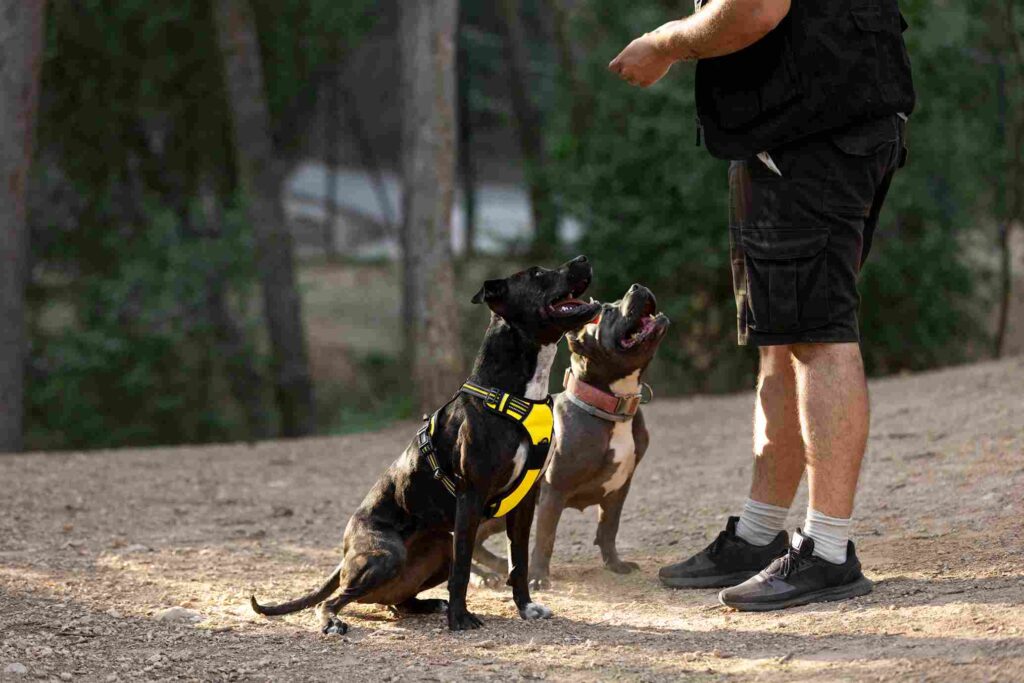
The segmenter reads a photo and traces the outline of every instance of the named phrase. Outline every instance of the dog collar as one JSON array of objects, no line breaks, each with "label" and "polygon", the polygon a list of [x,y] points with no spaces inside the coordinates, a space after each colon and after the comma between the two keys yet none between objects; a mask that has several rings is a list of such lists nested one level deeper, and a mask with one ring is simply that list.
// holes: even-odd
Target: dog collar
[{"label": "dog collar", "polygon": [[[566,398],[579,408],[592,415],[609,421],[622,422],[633,418],[639,409],[640,405],[648,403],[653,399],[653,391],[648,384],[641,384],[641,391],[635,394],[620,395],[604,391],[577,378],[572,372],[572,368],[567,368],[563,380]],[[648,390],[649,396],[645,400],[643,388]]]}]

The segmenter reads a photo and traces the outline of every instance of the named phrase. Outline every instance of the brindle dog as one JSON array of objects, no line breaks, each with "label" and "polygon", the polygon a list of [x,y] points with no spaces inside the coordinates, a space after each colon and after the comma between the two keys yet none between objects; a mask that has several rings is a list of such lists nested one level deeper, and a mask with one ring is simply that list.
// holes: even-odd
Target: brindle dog
[{"label": "brindle dog", "polygon": [[[439,413],[433,441],[441,468],[462,480],[455,496],[449,494],[419,451],[415,439],[377,482],[346,526],[342,561],[322,586],[305,596],[280,605],[264,606],[252,599],[253,610],[264,615],[280,615],[319,605],[323,633],[344,634],[349,627],[336,616],[350,602],[385,604],[402,613],[429,613],[447,610],[448,627],[453,630],[476,629],[483,623],[467,609],[466,598],[473,547],[487,502],[514,481],[525,464],[529,443],[519,425],[487,409],[478,398],[460,394]],[[540,401],[548,396],[548,377],[556,343],[562,336],[596,318],[600,305],[579,300],[593,276],[590,265],[582,255],[554,270],[534,267],[503,279],[487,280],[472,302],[486,304],[493,313],[470,378],[474,383]],[[550,618],[552,611],[532,601],[529,589],[528,544],[536,497],[536,487],[506,516],[511,556],[508,582],[522,619]],[[420,600],[416,595],[448,579],[449,600]]]}]

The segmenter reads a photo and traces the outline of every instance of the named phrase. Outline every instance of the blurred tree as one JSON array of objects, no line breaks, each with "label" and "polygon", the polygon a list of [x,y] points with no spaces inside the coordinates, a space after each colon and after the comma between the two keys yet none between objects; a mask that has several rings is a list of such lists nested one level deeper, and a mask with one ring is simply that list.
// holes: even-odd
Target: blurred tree
[{"label": "blurred tree", "polygon": [[[239,208],[246,198],[239,190],[221,57],[211,4],[205,0],[84,0],[49,5],[39,128],[39,153],[31,191],[32,262],[27,438],[31,447],[60,448],[259,438],[278,433],[275,403],[267,383],[266,328],[252,302],[256,277],[250,227]],[[368,0],[253,0],[276,168],[291,167],[304,153],[317,90],[330,57],[326,46],[337,43],[341,54],[368,24]]]},{"label": "blurred tree", "polygon": [[994,354],[997,358],[1003,355],[1007,336],[1013,279],[1010,236],[1014,226],[1024,225],[1024,37],[1024,11],[1019,10],[1019,0],[1002,0],[989,12],[987,37],[990,53],[983,61],[993,63],[997,71],[998,112],[997,129],[1006,154],[994,183],[998,189],[997,205],[1000,258],[998,308],[994,344]]},{"label": "blurred tree", "polygon": [[292,236],[285,221],[281,198],[282,173],[275,158],[256,25],[248,0],[217,0],[215,10],[218,40],[222,56],[235,145],[235,159],[238,166],[239,182],[254,233],[257,258],[257,271],[260,278],[271,346],[275,393],[282,420],[282,433],[286,436],[300,436],[315,433],[315,410],[299,296],[294,270]]},{"label": "blurred tree", "polygon": [[529,194],[534,232],[531,250],[539,257],[558,252],[559,237],[558,230],[558,219],[551,183],[551,175],[545,148],[542,114],[532,97],[535,90],[530,65],[530,52],[523,23],[523,11],[519,0],[500,0],[497,4],[503,21],[505,49],[509,80],[509,90]]},{"label": "blurred tree", "polygon": [[404,184],[402,242],[403,276],[403,322],[405,326],[405,354],[411,365],[420,410],[436,409],[462,381],[462,360],[459,345],[458,309],[455,300],[450,225],[455,177],[455,33],[458,9],[457,0],[425,0],[400,3],[401,87],[403,93],[402,170]]},{"label": "blurred tree", "polygon": [[21,450],[23,443],[24,381],[26,338],[26,321],[25,289],[29,253],[26,198],[29,171],[33,154],[40,74],[44,44],[43,33],[45,0],[1,0],[0,10],[6,24],[0,35],[0,175],[3,179],[3,192],[0,196],[0,329],[0,452]]}]

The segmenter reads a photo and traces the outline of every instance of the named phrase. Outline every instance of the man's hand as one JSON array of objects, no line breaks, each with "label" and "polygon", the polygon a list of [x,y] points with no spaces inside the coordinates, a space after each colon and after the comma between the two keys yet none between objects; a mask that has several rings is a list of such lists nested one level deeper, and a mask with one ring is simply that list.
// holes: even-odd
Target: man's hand
[{"label": "man's hand", "polygon": [[610,70],[632,85],[642,87],[648,87],[662,78],[676,60],[664,52],[656,43],[652,34],[648,33],[632,41],[609,65]]},{"label": "man's hand", "polygon": [[660,80],[675,61],[712,58],[730,54],[745,48],[759,40],[775,28],[789,12],[791,0],[715,0],[687,18],[670,22],[632,41],[609,65],[609,69],[632,85],[647,87]]}]

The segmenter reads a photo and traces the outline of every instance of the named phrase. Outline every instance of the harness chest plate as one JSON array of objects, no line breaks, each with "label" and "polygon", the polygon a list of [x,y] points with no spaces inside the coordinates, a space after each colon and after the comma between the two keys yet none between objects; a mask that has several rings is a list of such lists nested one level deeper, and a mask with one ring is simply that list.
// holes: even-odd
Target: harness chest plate
[{"label": "harness chest plate", "polygon": [[[553,420],[552,401],[549,395],[543,402],[520,397],[497,389],[486,387],[467,381],[458,392],[480,399],[488,409],[516,423],[525,432],[530,444],[525,465],[519,475],[500,493],[488,502],[485,508],[487,515],[493,518],[502,517],[515,508],[529,492],[543,472],[546,465],[553,433]],[[462,479],[456,475],[445,472],[438,462],[432,439],[436,429],[437,417],[447,404],[431,416],[417,434],[417,445],[421,454],[426,458],[433,474],[452,495],[456,495]]]}]

